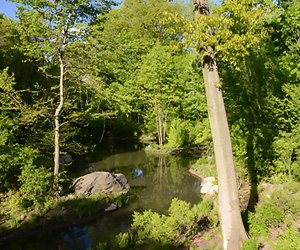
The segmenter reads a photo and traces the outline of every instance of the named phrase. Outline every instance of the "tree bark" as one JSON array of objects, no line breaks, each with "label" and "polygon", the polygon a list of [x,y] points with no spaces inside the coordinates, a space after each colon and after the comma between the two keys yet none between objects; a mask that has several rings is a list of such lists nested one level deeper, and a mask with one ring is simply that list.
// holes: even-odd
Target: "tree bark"
[{"label": "tree bark", "polygon": [[[218,204],[219,216],[221,224],[223,239],[223,246],[224,250],[235,250],[239,249],[247,238],[246,232],[244,228],[240,212],[238,189],[234,164],[230,135],[223,97],[222,91],[220,87],[220,80],[216,60],[214,56],[214,49],[208,46],[202,50],[201,57],[203,74],[208,108],[208,112],[213,141],[216,164],[218,176],[219,193],[218,198]],[[196,19],[198,15],[210,15],[206,0],[194,0],[194,7]],[[211,34],[210,30],[206,31]]]},{"label": "tree bark", "polygon": [[60,51],[59,59],[60,63],[60,75],[59,90],[60,88],[59,97],[59,104],[56,109],[55,112],[54,116],[55,124],[55,131],[54,160],[54,175],[57,175],[59,171],[59,167],[60,149],[60,114],[62,110],[64,103],[64,69],[65,67],[63,59],[63,51]]}]

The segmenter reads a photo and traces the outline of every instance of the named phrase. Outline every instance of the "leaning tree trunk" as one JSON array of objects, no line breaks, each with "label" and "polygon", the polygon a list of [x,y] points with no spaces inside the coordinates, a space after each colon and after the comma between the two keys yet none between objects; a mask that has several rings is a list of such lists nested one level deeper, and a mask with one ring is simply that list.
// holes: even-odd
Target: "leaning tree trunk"
[{"label": "leaning tree trunk", "polygon": [[[218,206],[220,220],[222,229],[223,241],[223,246],[224,250],[236,250],[240,248],[247,236],[243,224],[240,212],[238,190],[234,165],[232,149],[230,135],[223,97],[219,82],[220,80],[216,60],[214,56],[214,49],[211,47],[206,47],[201,53],[202,67],[208,108],[208,112],[212,134],[217,171],[218,175],[219,192],[218,199]],[[199,15],[209,15],[209,10],[206,1],[200,0],[194,0],[196,18]],[[212,33],[209,29],[207,32]]]},{"label": "leaning tree trunk", "polygon": [[60,51],[59,59],[60,63],[60,75],[59,90],[60,88],[59,97],[59,104],[56,109],[55,112],[54,116],[55,126],[55,131],[54,154],[54,175],[57,175],[59,171],[59,167],[60,147],[60,114],[62,110],[64,103],[64,69],[65,67],[63,59],[63,51]]}]

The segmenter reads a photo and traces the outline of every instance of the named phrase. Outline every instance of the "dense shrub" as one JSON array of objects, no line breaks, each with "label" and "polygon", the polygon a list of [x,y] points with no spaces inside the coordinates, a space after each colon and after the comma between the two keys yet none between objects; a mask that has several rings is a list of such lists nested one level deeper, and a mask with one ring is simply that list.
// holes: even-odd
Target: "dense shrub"
[{"label": "dense shrub", "polygon": [[241,250],[258,250],[260,246],[260,243],[255,239],[250,239],[246,241],[245,241],[243,245]]},{"label": "dense shrub", "polygon": [[24,165],[21,174],[19,178],[21,185],[19,191],[21,195],[23,202],[27,204],[26,207],[33,205],[37,205],[43,203],[48,197],[53,195],[54,191],[54,179],[53,174],[48,171],[42,167],[37,167],[33,165]]},{"label": "dense shrub", "polygon": [[180,119],[174,119],[171,121],[170,128],[168,134],[168,146],[170,146],[172,148],[179,148],[184,146],[188,144],[189,142],[189,131],[187,126],[188,126],[187,122]]},{"label": "dense shrub", "polygon": [[300,235],[296,228],[292,227],[288,227],[282,235],[281,234],[275,244],[275,250],[295,250],[299,249],[300,243]]},{"label": "dense shrub", "polygon": [[287,177],[281,174],[271,179],[272,184],[264,184],[264,189],[262,190],[260,203],[257,207],[255,212],[251,213],[249,217],[250,231],[251,241],[245,243],[244,249],[258,249],[259,244],[265,245],[269,249],[281,250],[286,249],[298,249],[300,244],[300,236],[296,225],[300,217],[300,192],[299,194],[300,183],[292,181],[287,181]]},{"label": "dense shrub", "polygon": [[132,240],[136,241],[136,244],[142,244],[146,242],[153,242],[153,244],[157,244],[165,246],[175,246],[188,243],[191,239],[201,231],[216,225],[217,219],[215,211],[211,200],[204,200],[199,204],[192,206],[190,203],[176,199],[173,199],[169,209],[169,215],[161,215],[150,210],[141,213],[137,212],[134,213],[133,220],[131,227],[133,234],[128,233],[119,235],[117,238],[120,247],[125,248]]},{"label": "dense shrub", "polygon": [[270,202],[264,202],[261,206],[257,207],[256,212],[250,214],[250,232],[251,236],[267,236],[269,233],[268,228],[271,227],[279,227],[279,225],[283,222],[284,216],[283,212],[274,204]]}]

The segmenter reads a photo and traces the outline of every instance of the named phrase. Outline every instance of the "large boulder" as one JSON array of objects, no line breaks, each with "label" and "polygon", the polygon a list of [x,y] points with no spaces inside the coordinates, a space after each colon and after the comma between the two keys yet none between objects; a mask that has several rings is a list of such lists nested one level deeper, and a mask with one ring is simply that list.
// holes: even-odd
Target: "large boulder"
[{"label": "large boulder", "polygon": [[79,193],[83,194],[88,195],[95,193],[127,193],[129,189],[129,185],[127,180],[125,176],[122,174],[114,174],[107,172],[94,172],[80,177],[75,180],[73,184],[74,189],[75,193]]}]

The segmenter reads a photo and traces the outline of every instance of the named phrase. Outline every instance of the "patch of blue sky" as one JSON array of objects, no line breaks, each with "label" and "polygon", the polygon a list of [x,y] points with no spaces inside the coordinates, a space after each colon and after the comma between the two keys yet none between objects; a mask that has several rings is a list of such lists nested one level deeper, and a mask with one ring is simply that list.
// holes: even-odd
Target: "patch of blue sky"
[{"label": "patch of blue sky", "polygon": [[2,13],[6,16],[11,18],[16,19],[15,12],[17,9],[17,4],[6,0],[0,0],[0,13]]}]

